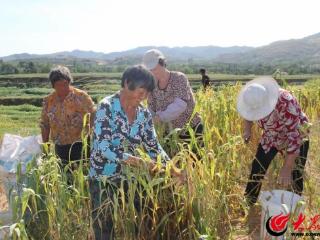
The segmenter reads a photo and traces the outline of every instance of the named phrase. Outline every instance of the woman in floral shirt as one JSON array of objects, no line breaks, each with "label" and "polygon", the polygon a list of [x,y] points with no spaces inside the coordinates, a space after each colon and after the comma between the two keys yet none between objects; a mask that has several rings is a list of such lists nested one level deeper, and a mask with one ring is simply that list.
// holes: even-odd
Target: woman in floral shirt
[{"label": "woman in floral shirt", "polygon": [[258,121],[258,126],[264,130],[258,147],[255,159],[253,160],[251,172],[245,192],[249,205],[254,204],[257,200],[261,187],[261,182],[271,162],[278,152],[284,156],[285,160],[280,172],[278,182],[286,187],[291,187],[294,192],[301,195],[303,188],[303,173],[307,157],[309,142],[307,138],[308,130],[308,119],[301,109],[295,97],[287,91],[280,88],[275,80],[270,77],[262,77],[253,80],[246,84],[240,93],[238,99],[237,108],[240,114],[245,120],[244,138],[247,143],[251,137],[251,129],[254,121]]},{"label": "woman in floral shirt", "polygon": [[[114,232],[112,218],[108,212],[104,215],[99,213],[99,207],[106,201],[114,201],[114,194],[120,186],[124,179],[124,191],[126,192],[128,188],[128,184],[125,176],[122,170],[124,165],[136,167],[135,166],[141,165],[142,161],[135,149],[143,147],[152,160],[148,169],[154,168],[156,159],[159,155],[164,164],[169,159],[167,155],[159,144],[152,120],[151,113],[140,104],[155,87],[155,83],[154,78],[148,70],[141,66],[127,68],[122,77],[122,89],[117,93],[111,96],[104,98],[100,103],[97,110],[95,119],[93,141],[90,162],[90,189],[93,212],[93,224],[95,235],[95,239],[114,239]],[[172,171],[172,173],[179,177],[179,174]],[[107,179],[105,186],[102,179]],[[139,205],[135,207],[139,210]]]},{"label": "woman in floral shirt", "polygon": [[[55,145],[55,152],[61,159],[62,168],[68,165],[70,161],[75,161],[84,158],[82,155],[82,151],[83,145],[81,137],[83,131],[89,132],[91,127],[87,125],[87,129],[83,129],[83,120],[86,115],[93,115],[95,111],[95,105],[91,98],[86,92],[71,86],[73,80],[70,72],[68,68],[63,66],[57,66],[50,71],[49,75],[49,79],[54,90],[51,94],[45,97],[43,101],[43,106],[41,116],[40,125],[43,142],[48,142],[50,138]],[[89,156],[85,156],[86,159]]]}]

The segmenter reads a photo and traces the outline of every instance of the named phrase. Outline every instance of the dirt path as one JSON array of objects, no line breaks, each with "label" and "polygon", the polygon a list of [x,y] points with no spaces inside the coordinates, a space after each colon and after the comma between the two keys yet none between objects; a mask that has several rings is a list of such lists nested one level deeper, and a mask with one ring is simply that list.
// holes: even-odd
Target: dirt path
[{"label": "dirt path", "polygon": [[232,239],[236,240],[259,240],[260,238],[260,230],[261,212],[261,208],[260,206],[256,206],[250,210],[247,217],[244,221],[237,224],[236,226],[238,234]]}]

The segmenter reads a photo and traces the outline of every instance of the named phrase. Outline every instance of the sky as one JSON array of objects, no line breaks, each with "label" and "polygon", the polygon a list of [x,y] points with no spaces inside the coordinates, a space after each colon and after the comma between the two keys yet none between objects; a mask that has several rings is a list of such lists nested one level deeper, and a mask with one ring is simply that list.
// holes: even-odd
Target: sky
[{"label": "sky", "polygon": [[116,51],[121,51],[142,46],[205,46],[212,45],[225,47],[230,46],[251,46],[255,47],[269,44],[274,41],[301,38],[320,32],[320,0],[183,0],[64,0],[0,0],[0,56],[26,52],[40,54],[75,50],[73,49],[90,50],[106,53]]}]

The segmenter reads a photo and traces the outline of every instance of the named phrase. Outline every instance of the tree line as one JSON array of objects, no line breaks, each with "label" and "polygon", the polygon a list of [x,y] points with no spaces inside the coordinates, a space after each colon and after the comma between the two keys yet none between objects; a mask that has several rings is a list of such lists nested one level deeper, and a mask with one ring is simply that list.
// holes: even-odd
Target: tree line
[{"label": "tree line", "polygon": [[[188,62],[184,63],[174,62],[172,63],[168,62],[169,69],[181,71],[187,74],[198,74],[200,68],[205,68],[210,73],[235,74],[241,75],[254,74],[258,75],[269,74],[273,74],[278,69],[289,74],[320,74],[320,63],[312,63],[308,64],[303,62],[291,62],[276,64],[271,63],[269,64],[260,63],[254,64],[241,64],[229,63],[207,62],[203,62],[199,63],[195,62]],[[37,60],[38,61],[27,60],[6,62],[0,59],[0,75],[9,74],[32,73],[48,73],[54,65],[61,64],[68,66],[72,72],[86,73],[91,72],[123,72],[126,67],[131,65],[139,63],[135,61],[129,61],[106,64],[99,64],[98,62],[87,60],[73,60],[49,62]]]}]

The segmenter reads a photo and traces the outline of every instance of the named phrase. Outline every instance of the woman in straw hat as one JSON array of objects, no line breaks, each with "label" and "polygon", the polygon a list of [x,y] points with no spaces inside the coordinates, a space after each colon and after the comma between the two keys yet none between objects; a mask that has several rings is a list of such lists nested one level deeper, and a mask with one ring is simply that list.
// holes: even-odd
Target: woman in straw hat
[{"label": "woman in straw hat", "polygon": [[244,139],[246,143],[250,141],[253,121],[257,121],[259,127],[263,129],[263,133],[259,144],[255,158],[252,163],[252,167],[248,183],[246,187],[245,193],[249,206],[256,203],[261,187],[261,182],[271,162],[279,151],[285,158],[278,178],[278,182],[286,187],[291,187],[294,192],[301,195],[303,188],[303,173],[307,157],[309,142],[307,138],[309,125],[307,116],[302,112],[300,105],[292,94],[285,90],[280,88],[276,81],[270,77],[259,77],[247,83],[243,88],[238,96],[237,107],[238,112],[244,119]]}]

